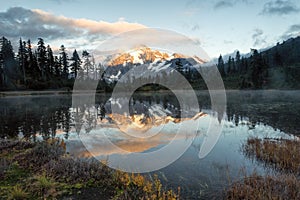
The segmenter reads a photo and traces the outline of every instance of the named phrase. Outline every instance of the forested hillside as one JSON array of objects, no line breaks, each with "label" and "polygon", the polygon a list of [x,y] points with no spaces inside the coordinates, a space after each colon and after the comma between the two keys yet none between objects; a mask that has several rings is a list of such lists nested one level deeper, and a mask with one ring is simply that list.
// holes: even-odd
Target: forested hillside
[{"label": "forested hillside", "polygon": [[224,61],[221,54],[218,60],[218,68],[223,77],[224,82],[226,87],[232,89],[246,89],[244,88],[253,89],[300,89],[300,37],[292,38],[281,43],[277,43],[277,45],[264,51],[260,52],[255,49],[251,49],[251,57],[242,57],[238,50],[235,57],[230,56],[228,60]]}]

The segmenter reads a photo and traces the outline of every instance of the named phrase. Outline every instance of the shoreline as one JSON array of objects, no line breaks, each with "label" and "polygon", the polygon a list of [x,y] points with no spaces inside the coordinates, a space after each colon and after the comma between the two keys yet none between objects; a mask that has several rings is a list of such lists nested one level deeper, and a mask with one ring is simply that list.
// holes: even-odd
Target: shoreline
[{"label": "shoreline", "polygon": [[[64,95],[83,94],[94,94],[92,93],[101,94],[112,94],[112,92],[99,91],[85,90],[75,90],[77,91],[69,90],[21,90],[17,91],[0,91],[0,98],[3,97],[31,96],[48,95]],[[299,89],[251,89],[225,89],[226,93],[229,92],[234,92],[238,91],[240,92],[259,91],[273,91],[277,92],[284,91],[299,91]],[[170,90],[160,90],[156,91],[154,90],[151,90],[147,91],[135,91],[138,93],[142,93],[155,92],[159,93],[163,92],[167,92]],[[209,92],[209,90],[205,90],[201,89],[203,90],[192,90],[194,91],[205,92]],[[220,90],[215,90],[218,91]]]}]

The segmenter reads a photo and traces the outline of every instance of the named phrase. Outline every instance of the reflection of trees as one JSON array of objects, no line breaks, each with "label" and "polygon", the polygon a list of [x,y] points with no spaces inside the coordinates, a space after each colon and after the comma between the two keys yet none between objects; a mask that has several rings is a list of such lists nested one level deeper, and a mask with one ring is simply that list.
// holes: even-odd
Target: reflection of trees
[{"label": "reflection of trees", "polygon": [[[0,99],[0,137],[18,137],[19,133],[23,133],[25,138],[31,138],[35,140],[38,133],[44,138],[55,137],[58,133],[62,133],[67,140],[71,131],[79,133],[82,127],[88,133],[99,123],[105,123],[112,120],[108,117],[111,112],[109,96],[101,95],[97,95],[95,105],[79,105],[71,109],[71,96],[42,97],[6,98]],[[278,94],[247,91],[249,92],[229,92],[227,95],[228,98],[227,111],[228,120],[237,125],[242,119],[251,122],[249,128],[253,128],[256,123],[263,123],[284,131],[288,133],[298,133],[298,120],[300,111],[300,107],[297,96],[293,96],[283,92]],[[130,114],[145,114],[144,123],[148,123],[147,119],[151,116],[148,109],[152,106],[159,105],[170,116],[174,118],[180,117],[181,112],[179,104],[174,95],[168,92],[156,94],[151,93],[139,94],[134,94],[130,101]],[[210,109],[210,99],[207,93],[198,95],[199,99],[199,107],[205,109]],[[219,121],[221,120],[224,111],[217,109]]]},{"label": "reflection of trees", "polygon": [[82,110],[84,110],[83,107],[77,106],[76,108],[72,108],[75,110],[73,113],[75,124],[74,123],[76,133],[79,134],[81,128],[83,124],[83,114],[84,114]]},{"label": "reflection of trees", "polygon": [[294,134],[300,134],[298,126],[298,121],[300,110],[300,105],[298,101],[299,97],[297,93],[281,91],[246,91],[242,92],[229,92],[227,95],[228,99],[227,110],[228,120],[232,122],[237,125],[240,120],[246,119],[252,124],[248,127],[251,129],[254,128],[255,124],[259,123],[266,124],[287,133]]},{"label": "reflection of trees", "polygon": [[97,104],[96,103],[97,117],[98,119],[99,117],[101,121],[105,118],[106,112],[106,111],[105,107],[103,103],[99,104],[101,105]]},{"label": "reflection of trees", "polygon": [[93,111],[96,111],[87,106],[85,109],[85,120],[84,127],[86,132],[89,133],[92,129],[96,127],[96,113]]},{"label": "reflection of trees", "polygon": [[1,104],[0,109],[2,114],[0,117],[0,137],[17,137],[21,132],[25,138],[33,138],[35,141],[36,134],[40,134],[44,138],[55,137],[57,130],[61,128],[63,123],[67,128],[69,122],[68,117],[69,113],[68,110],[71,105],[71,97],[37,97],[27,98],[20,97],[22,98],[13,98],[1,99]]},{"label": "reflection of trees", "polygon": [[67,107],[63,107],[62,112],[63,110],[63,121],[62,126],[64,127],[62,127],[65,133],[65,138],[68,139],[69,132],[70,128],[71,114],[69,110],[71,108]]}]

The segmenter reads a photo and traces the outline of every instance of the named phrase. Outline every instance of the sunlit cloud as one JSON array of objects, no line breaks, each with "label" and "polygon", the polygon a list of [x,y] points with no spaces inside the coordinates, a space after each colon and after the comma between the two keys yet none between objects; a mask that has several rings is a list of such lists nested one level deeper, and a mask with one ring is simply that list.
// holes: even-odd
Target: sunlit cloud
[{"label": "sunlit cloud", "polygon": [[32,10],[21,7],[13,7],[4,12],[0,12],[0,35],[8,38],[14,41],[18,41],[19,38],[35,40],[40,37],[44,39],[48,44],[48,42],[57,48],[63,43],[68,49],[68,47],[72,48],[76,46],[78,48],[91,49],[107,38],[121,33],[147,27],[143,24],[127,22],[124,18],[120,18],[117,22],[96,21],[88,19],[75,19],[62,16],[57,16],[51,13],[36,9],[32,9]]},{"label": "sunlit cloud", "polygon": [[52,25],[55,26],[63,27],[68,30],[82,31],[83,32],[89,34],[100,34],[109,35],[116,34],[137,29],[145,28],[146,26],[143,25],[138,23],[132,23],[126,22],[124,18],[120,18],[119,21],[111,23],[109,22],[101,21],[97,21],[86,19],[75,19],[69,18],[62,16],[56,16],[50,13],[40,10],[36,9],[31,11],[38,15],[37,16],[40,20],[42,24],[46,24],[50,26]]}]

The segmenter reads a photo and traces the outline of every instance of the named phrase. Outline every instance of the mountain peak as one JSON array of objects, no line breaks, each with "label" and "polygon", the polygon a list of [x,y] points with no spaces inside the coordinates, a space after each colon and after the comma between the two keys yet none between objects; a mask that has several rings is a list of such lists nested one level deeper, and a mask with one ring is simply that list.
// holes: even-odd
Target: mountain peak
[{"label": "mountain peak", "polygon": [[160,62],[170,60],[176,58],[186,58],[188,57],[181,54],[175,53],[172,54],[158,50],[152,49],[149,47],[145,46],[141,46],[139,47],[133,49],[133,50],[120,54],[116,56],[109,62],[109,66],[117,66],[122,65],[124,66],[128,64],[143,64]]}]

